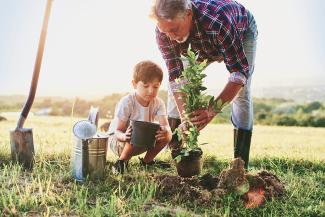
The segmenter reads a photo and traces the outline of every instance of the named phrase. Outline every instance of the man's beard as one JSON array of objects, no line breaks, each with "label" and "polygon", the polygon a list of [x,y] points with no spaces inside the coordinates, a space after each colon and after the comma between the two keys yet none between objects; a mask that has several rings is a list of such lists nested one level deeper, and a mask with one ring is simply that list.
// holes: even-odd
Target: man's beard
[{"label": "man's beard", "polygon": [[174,40],[178,43],[184,43],[188,38],[190,34],[189,33],[184,37],[180,39],[182,40]]}]

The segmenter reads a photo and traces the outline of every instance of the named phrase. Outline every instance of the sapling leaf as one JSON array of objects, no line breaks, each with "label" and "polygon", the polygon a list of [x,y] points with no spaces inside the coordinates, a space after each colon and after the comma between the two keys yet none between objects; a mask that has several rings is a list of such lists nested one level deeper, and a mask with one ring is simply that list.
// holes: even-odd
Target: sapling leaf
[{"label": "sapling leaf", "polygon": [[207,96],[211,99],[207,100],[209,101],[209,105],[213,105],[214,103],[214,96]]},{"label": "sapling leaf", "polygon": [[222,99],[219,98],[215,103],[214,101],[214,106],[213,106],[215,114],[216,113],[217,113],[221,111],[223,103],[222,104]]},{"label": "sapling leaf", "polygon": [[[189,115],[194,111],[199,109],[206,108],[214,102],[214,96],[208,96],[204,93],[207,89],[203,84],[203,79],[207,76],[203,71],[207,66],[207,60],[201,61],[203,62],[198,62],[199,55],[191,50],[190,46],[187,51],[187,56],[181,56],[181,60],[183,61],[184,65],[184,69],[180,77],[181,79],[185,79],[188,83],[183,84],[179,91],[185,94],[184,96],[178,98],[184,100],[184,105],[183,121],[187,126],[188,130],[183,131],[178,128],[177,133],[178,138],[181,139],[185,148],[181,151],[179,156],[184,156],[188,156],[192,151],[198,152],[202,152],[198,145],[198,137],[200,134],[198,128],[191,123]],[[180,158],[174,159],[181,160]],[[177,81],[180,82],[180,80]]]},{"label": "sapling leaf", "polygon": [[181,161],[182,157],[183,156],[179,155],[178,156],[174,158],[177,163],[179,163]]},{"label": "sapling leaf", "polygon": [[220,97],[217,101],[217,103],[216,103],[218,108],[222,108],[221,107],[223,103],[221,98]]}]

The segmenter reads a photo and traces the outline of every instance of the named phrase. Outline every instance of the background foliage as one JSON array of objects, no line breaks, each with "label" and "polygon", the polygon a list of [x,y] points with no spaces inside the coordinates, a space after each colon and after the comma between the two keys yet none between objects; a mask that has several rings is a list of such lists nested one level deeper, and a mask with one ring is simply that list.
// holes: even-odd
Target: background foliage
[{"label": "background foliage", "polygon": [[[279,98],[254,98],[254,114],[255,124],[266,125],[291,126],[302,126],[325,127],[325,102],[315,101],[302,103],[298,103],[292,100],[288,100]],[[88,114],[90,106],[99,106],[100,112],[100,116],[103,118],[112,118],[116,104],[122,96],[126,95],[128,93],[116,93],[102,98],[89,100],[78,98],[47,97],[36,97],[32,110],[36,114],[46,108],[51,108],[46,114],[54,116],[71,116],[72,107],[74,107],[73,111],[73,115],[77,117],[86,117]],[[9,97],[0,96],[0,113],[5,112],[20,111],[26,99],[24,96],[7,96]],[[215,123],[229,123],[230,117],[230,106],[228,106],[212,121]],[[160,91],[159,96],[167,103],[167,91]]]}]

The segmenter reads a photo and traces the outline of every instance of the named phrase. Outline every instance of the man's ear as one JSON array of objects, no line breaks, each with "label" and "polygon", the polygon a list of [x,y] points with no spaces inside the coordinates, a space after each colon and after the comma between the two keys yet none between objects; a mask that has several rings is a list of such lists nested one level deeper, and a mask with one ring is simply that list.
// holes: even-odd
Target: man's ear
[{"label": "man's ear", "polygon": [[191,9],[187,9],[186,14],[188,16],[192,18],[193,14],[193,11]]}]

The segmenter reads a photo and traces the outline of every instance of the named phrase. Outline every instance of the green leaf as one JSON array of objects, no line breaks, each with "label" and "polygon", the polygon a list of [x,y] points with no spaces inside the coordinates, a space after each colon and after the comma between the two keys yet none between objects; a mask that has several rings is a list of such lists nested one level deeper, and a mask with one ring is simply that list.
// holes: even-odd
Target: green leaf
[{"label": "green leaf", "polygon": [[208,96],[209,100],[207,101],[209,101],[209,105],[213,105],[214,103],[214,96]]},{"label": "green leaf", "polygon": [[173,159],[178,163],[181,161],[182,157],[183,156],[179,155]]},{"label": "green leaf", "polygon": [[[206,96],[205,92],[207,89],[203,84],[203,79],[207,76],[203,71],[207,66],[207,60],[198,62],[199,54],[192,51],[190,46],[189,46],[186,57],[182,56],[181,55],[182,61],[189,63],[184,65],[184,69],[181,74],[181,78],[189,81],[180,88],[180,92],[184,93],[183,99],[184,103],[185,113],[189,114],[196,110],[207,107],[211,101],[213,102],[214,98],[210,96]],[[200,134],[197,128],[191,122],[189,117],[185,115],[184,119],[191,127],[186,131],[178,132],[178,136],[182,139],[185,146],[185,151],[180,153],[183,156],[188,155],[190,150],[198,148],[198,137]]]},{"label": "green leaf", "polygon": [[221,107],[223,103],[222,104],[222,99],[220,98],[218,99],[216,104],[218,108],[222,108]]},{"label": "green leaf", "polygon": [[209,144],[207,143],[201,143],[200,146],[203,145]]},{"label": "green leaf", "polygon": [[217,103],[216,101],[214,105],[213,109],[214,107],[214,112],[218,113],[219,112],[221,111],[222,107],[223,104],[222,99],[219,98],[217,101]]}]

